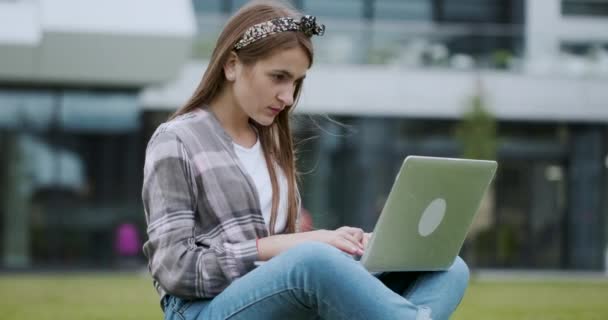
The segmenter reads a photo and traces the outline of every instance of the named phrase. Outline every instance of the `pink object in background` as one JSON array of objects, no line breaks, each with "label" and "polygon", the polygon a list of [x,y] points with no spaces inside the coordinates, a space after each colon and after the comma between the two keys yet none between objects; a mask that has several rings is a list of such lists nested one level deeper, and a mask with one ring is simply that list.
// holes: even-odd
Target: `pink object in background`
[{"label": "pink object in background", "polygon": [[121,256],[135,256],[139,254],[141,246],[139,235],[137,229],[134,224],[130,223],[125,223],[118,226],[116,233],[116,241],[115,246],[117,253]]},{"label": "pink object in background", "polygon": [[303,232],[311,231],[314,230],[312,217],[308,210],[302,207],[301,209],[300,226],[300,231]]}]

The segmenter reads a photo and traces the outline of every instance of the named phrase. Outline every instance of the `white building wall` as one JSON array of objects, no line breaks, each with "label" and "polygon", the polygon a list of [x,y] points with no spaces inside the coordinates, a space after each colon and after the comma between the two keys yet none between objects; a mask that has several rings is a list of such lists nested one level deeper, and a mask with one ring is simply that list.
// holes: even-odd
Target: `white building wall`
[{"label": "white building wall", "polygon": [[[529,121],[557,121],[608,122],[608,79],[577,77],[560,77],[495,71],[471,72],[440,70],[391,69],[381,66],[357,66],[315,65],[308,73],[301,99],[296,111],[301,113],[373,116],[389,116],[457,119],[461,117],[468,105],[468,101],[477,91],[478,78],[488,107],[499,119]],[[150,87],[142,92],[140,99],[143,108],[150,110],[174,110],[186,102],[200,81],[206,64],[192,63],[183,68],[177,79],[162,86]]]},{"label": "white building wall", "polygon": [[584,59],[570,56],[561,52],[561,45],[565,43],[572,43],[603,44],[608,43],[608,21],[605,17],[589,16],[580,16],[562,15],[562,0],[526,0],[525,17],[526,71],[538,74],[554,74],[563,72],[573,74],[601,74],[605,77],[608,73],[608,57],[602,57],[603,62],[598,64]]},{"label": "white building wall", "polygon": [[9,82],[127,86],[137,86],[164,81],[174,76],[179,68],[190,57],[192,40],[196,32],[196,24],[190,0],[131,0],[127,1],[113,0],[50,0],[22,1],[0,2],[0,81]]}]

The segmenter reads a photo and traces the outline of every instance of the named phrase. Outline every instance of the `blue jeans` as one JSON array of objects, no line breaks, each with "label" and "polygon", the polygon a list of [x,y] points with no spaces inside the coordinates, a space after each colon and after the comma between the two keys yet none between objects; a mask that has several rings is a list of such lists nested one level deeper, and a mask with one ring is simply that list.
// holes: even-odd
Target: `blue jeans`
[{"label": "blue jeans", "polygon": [[187,300],[167,295],[163,301],[166,320],[196,319],[201,320],[230,319],[346,319],[350,320],[365,319],[410,319],[414,320],[431,319],[435,320],[448,319],[461,301],[468,283],[469,275],[468,267],[458,256],[449,270],[437,272],[395,272],[372,275],[355,259],[332,246],[318,242],[309,242],[294,247],[277,256],[233,282],[220,294],[212,299]]}]

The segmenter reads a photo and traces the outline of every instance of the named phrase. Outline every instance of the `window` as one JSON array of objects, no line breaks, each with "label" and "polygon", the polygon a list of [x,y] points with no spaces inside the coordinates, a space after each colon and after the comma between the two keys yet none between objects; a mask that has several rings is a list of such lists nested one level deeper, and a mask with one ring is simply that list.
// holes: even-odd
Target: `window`
[{"label": "window", "polygon": [[327,16],[341,18],[350,18],[359,19],[363,17],[364,7],[364,0],[334,0],[330,1],[324,0],[306,0],[303,4],[305,13],[318,16]]},{"label": "window", "polygon": [[561,8],[562,12],[562,15],[584,16],[607,17],[608,15],[608,1],[604,0],[563,0]]},{"label": "window", "polygon": [[432,6],[430,0],[412,0],[408,1],[396,0],[376,0],[374,10],[374,18],[378,19],[421,20],[428,21],[432,19]]},{"label": "window", "polygon": [[436,19],[442,22],[470,22],[493,23],[520,23],[523,16],[523,4],[522,0],[435,0]]},{"label": "window", "polygon": [[223,7],[221,3],[224,0],[194,0],[192,1],[195,12],[199,14],[218,14],[223,12]]},{"label": "window", "polygon": [[[231,2],[231,6],[230,10],[233,12],[238,10],[241,7],[246,4],[250,2],[252,0],[232,0]],[[286,2],[288,2],[295,8],[301,8],[303,0],[289,0]],[[231,1],[226,1],[229,2]]]},{"label": "window", "polygon": [[[123,223],[135,223],[143,231],[144,220],[140,200],[143,160],[143,147],[140,138],[140,112],[135,91],[127,90],[25,89],[0,89],[0,145],[3,151],[0,156],[0,194],[14,195],[14,190],[21,190],[17,196],[0,197],[0,226],[0,238],[13,239],[13,235],[25,237],[31,245],[25,249],[14,242],[4,244],[25,258],[17,262],[22,266],[43,266],[72,264],[98,266],[109,266],[115,257],[112,244],[115,227]],[[16,213],[29,219],[17,221],[11,217]]]}]

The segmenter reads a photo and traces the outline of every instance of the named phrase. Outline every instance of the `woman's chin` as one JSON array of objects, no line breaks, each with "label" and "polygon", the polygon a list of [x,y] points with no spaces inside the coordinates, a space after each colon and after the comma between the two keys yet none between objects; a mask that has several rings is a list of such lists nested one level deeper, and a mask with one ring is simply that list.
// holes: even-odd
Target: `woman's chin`
[{"label": "woman's chin", "polygon": [[269,126],[273,124],[275,119],[275,117],[273,116],[262,116],[254,118],[253,119],[254,121],[260,125],[265,126]]}]

